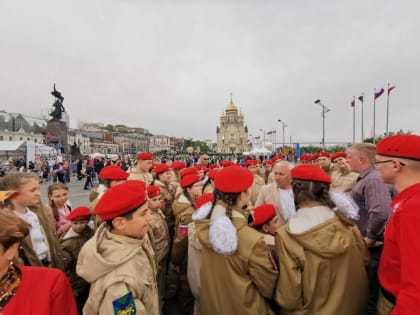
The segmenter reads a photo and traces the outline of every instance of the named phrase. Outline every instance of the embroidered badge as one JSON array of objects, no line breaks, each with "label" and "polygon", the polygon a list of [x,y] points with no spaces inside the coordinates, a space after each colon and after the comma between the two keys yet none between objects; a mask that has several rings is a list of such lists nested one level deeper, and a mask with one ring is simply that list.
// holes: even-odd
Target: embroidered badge
[{"label": "embroidered badge", "polygon": [[188,236],[188,226],[186,225],[179,225],[178,231],[178,235],[183,237]]},{"label": "embroidered badge", "polygon": [[117,299],[112,302],[114,310],[114,314],[117,315],[136,315],[136,309],[134,300],[132,292],[130,292],[125,295]]}]

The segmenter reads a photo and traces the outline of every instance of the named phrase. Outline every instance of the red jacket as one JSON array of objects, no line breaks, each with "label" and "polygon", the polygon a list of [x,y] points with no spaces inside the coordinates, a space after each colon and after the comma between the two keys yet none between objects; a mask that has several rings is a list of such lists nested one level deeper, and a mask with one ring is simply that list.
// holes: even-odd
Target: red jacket
[{"label": "red jacket", "polygon": [[69,282],[64,273],[60,270],[51,268],[35,267],[18,266],[22,276],[20,285],[15,295],[6,305],[2,311],[4,315],[29,314],[56,315],[78,315],[77,309],[72,290]]},{"label": "red jacket", "polygon": [[396,306],[390,314],[395,315],[404,315],[419,314],[420,296],[420,270],[418,262],[420,254],[420,243],[419,239],[420,223],[420,183],[409,187],[399,193],[392,203],[393,212],[391,215],[384,234],[384,247],[380,262],[379,271],[379,277],[381,285],[388,291],[396,296]]}]

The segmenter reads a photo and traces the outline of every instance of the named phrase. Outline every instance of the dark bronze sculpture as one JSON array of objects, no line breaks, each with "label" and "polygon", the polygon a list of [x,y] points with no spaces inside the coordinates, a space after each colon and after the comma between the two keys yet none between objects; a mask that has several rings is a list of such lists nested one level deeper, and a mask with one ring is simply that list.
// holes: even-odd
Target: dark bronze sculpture
[{"label": "dark bronze sculpture", "polygon": [[55,87],[55,82],[54,84],[54,90],[50,93],[55,97],[55,101],[53,105],[53,110],[50,114],[51,117],[52,115],[52,120],[61,120],[62,118],[62,113],[65,112],[65,109],[62,103],[63,103],[64,98],[61,93],[62,92],[57,91]]}]

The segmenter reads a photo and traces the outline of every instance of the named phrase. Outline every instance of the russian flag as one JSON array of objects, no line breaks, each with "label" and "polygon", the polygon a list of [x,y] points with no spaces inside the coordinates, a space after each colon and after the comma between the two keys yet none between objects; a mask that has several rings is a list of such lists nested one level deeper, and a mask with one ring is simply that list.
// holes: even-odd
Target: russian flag
[{"label": "russian flag", "polygon": [[361,101],[363,103],[364,98],[362,94],[361,96],[358,97],[359,101]]},{"label": "russian flag", "polygon": [[392,86],[388,88],[388,96],[392,90],[396,88],[396,86]]},{"label": "russian flag", "polygon": [[351,103],[351,107],[355,107],[355,100],[352,100]]},{"label": "russian flag", "polygon": [[178,230],[178,234],[180,237],[184,237],[188,236],[188,225],[179,225]]},{"label": "russian flag", "polygon": [[375,100],[381,96],[384,92],[384,90],[382,87],[381,90],[377,91],[379,92],[374,93],[374,98]]}]

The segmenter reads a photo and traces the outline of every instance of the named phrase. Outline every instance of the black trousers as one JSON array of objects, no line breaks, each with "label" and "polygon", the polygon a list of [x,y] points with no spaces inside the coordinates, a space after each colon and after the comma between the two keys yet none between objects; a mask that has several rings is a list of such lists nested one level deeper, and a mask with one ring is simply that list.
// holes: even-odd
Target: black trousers
[{"label": "black trousers", "polygon": [[383,248],[383,246],[377,246],[373,247],[369,247],[370,260],[368,268],[369,292],[368,307],[368,311],[367,315],[377,315],[377,302],[380,289],[380,285],[378,275],[378,270],[380,258]]}]

